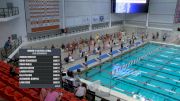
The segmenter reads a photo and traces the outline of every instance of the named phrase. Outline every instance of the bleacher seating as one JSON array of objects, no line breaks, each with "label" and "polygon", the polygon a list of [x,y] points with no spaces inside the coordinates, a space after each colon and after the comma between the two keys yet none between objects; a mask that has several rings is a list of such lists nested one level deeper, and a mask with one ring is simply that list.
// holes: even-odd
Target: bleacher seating
[{"label": "bleacher seating", "polygon": [[[17,77],[11,77],[9,73],[10,65],[5,63],[2,61],[0,61],[0,93],[1,97],[10,101],[40,101],[39,95],[40,93],[40,89],[36,88],[30,88],[32,89],[28,88],[24,89],[19,88],[19,82]],[[62,100],[63,101],[87,101],[85,100],[80,100],[77,98],[76,98],[74,94],[64,90],[65,89],[59,88],[56,89],[56,90],[63,93]],[[17,74],[19,72],[18,67],[16,70]]]}]

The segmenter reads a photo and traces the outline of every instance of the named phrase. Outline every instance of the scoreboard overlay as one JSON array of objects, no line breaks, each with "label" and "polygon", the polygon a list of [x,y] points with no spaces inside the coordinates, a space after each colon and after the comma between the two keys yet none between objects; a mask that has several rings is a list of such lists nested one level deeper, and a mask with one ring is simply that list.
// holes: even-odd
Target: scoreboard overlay
[{"label": "scoreboard overlay", "polygon": [[60,66],[60,50],[58,49],[37,49],[20,49],[19,52],[19,67],[20,71],[19,78],[20,87],[23,88],[53,88],[60,87]]}]

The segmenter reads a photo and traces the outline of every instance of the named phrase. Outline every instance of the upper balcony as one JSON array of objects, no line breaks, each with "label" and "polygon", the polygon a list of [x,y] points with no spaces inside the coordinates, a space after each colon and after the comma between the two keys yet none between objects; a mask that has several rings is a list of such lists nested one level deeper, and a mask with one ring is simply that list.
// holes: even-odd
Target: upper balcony
[{"label": "upper balcony", "polygon": [[0,8],[0,22],[4,22],[9,21],[18,17],[19,15],[19,8],[17,7],[13,7],[11,8]]}]

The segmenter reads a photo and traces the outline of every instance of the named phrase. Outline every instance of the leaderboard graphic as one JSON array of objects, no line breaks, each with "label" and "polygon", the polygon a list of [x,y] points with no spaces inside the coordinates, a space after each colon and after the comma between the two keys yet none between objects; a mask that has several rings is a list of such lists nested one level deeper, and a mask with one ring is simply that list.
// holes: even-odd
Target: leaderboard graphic
[{"label": "leaderboard graphic", "polygon": [[175,23],[180,23],[180,0],[178,0],[177,3],[176,10],[175,19]]},{"label": "leaderboard graphic", "polygon": [[20,70],[19,79],[20,87],[23,88],[53,88],[60,87],[61,83],[60,82],[60,51],[59,49],[55,49],[49,50],[50,49],[45,50],[39,49],[20,49],[19,52],[20,53],[19,58],[19,66]]},{"label": "leaderboard graphic", "polygon": [[59,0],[25,0],[26,17],[27,25],[27,31],[28,33],[32,33],[46,31],[51,30],[58,29],[60,28],[59,23],[60,23],[59,18],[60,18],[59,15]]}]

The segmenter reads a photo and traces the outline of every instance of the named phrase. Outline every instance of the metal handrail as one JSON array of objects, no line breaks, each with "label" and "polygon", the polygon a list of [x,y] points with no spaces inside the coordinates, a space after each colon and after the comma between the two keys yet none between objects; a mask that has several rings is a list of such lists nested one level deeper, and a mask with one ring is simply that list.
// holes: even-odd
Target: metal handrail
[{"label": "metal handrail", "polygon": [[0,8],[0,18],[4,18],[17,15],[19,14],[19,8],[17,7],[14,7],[10,8]]}]

